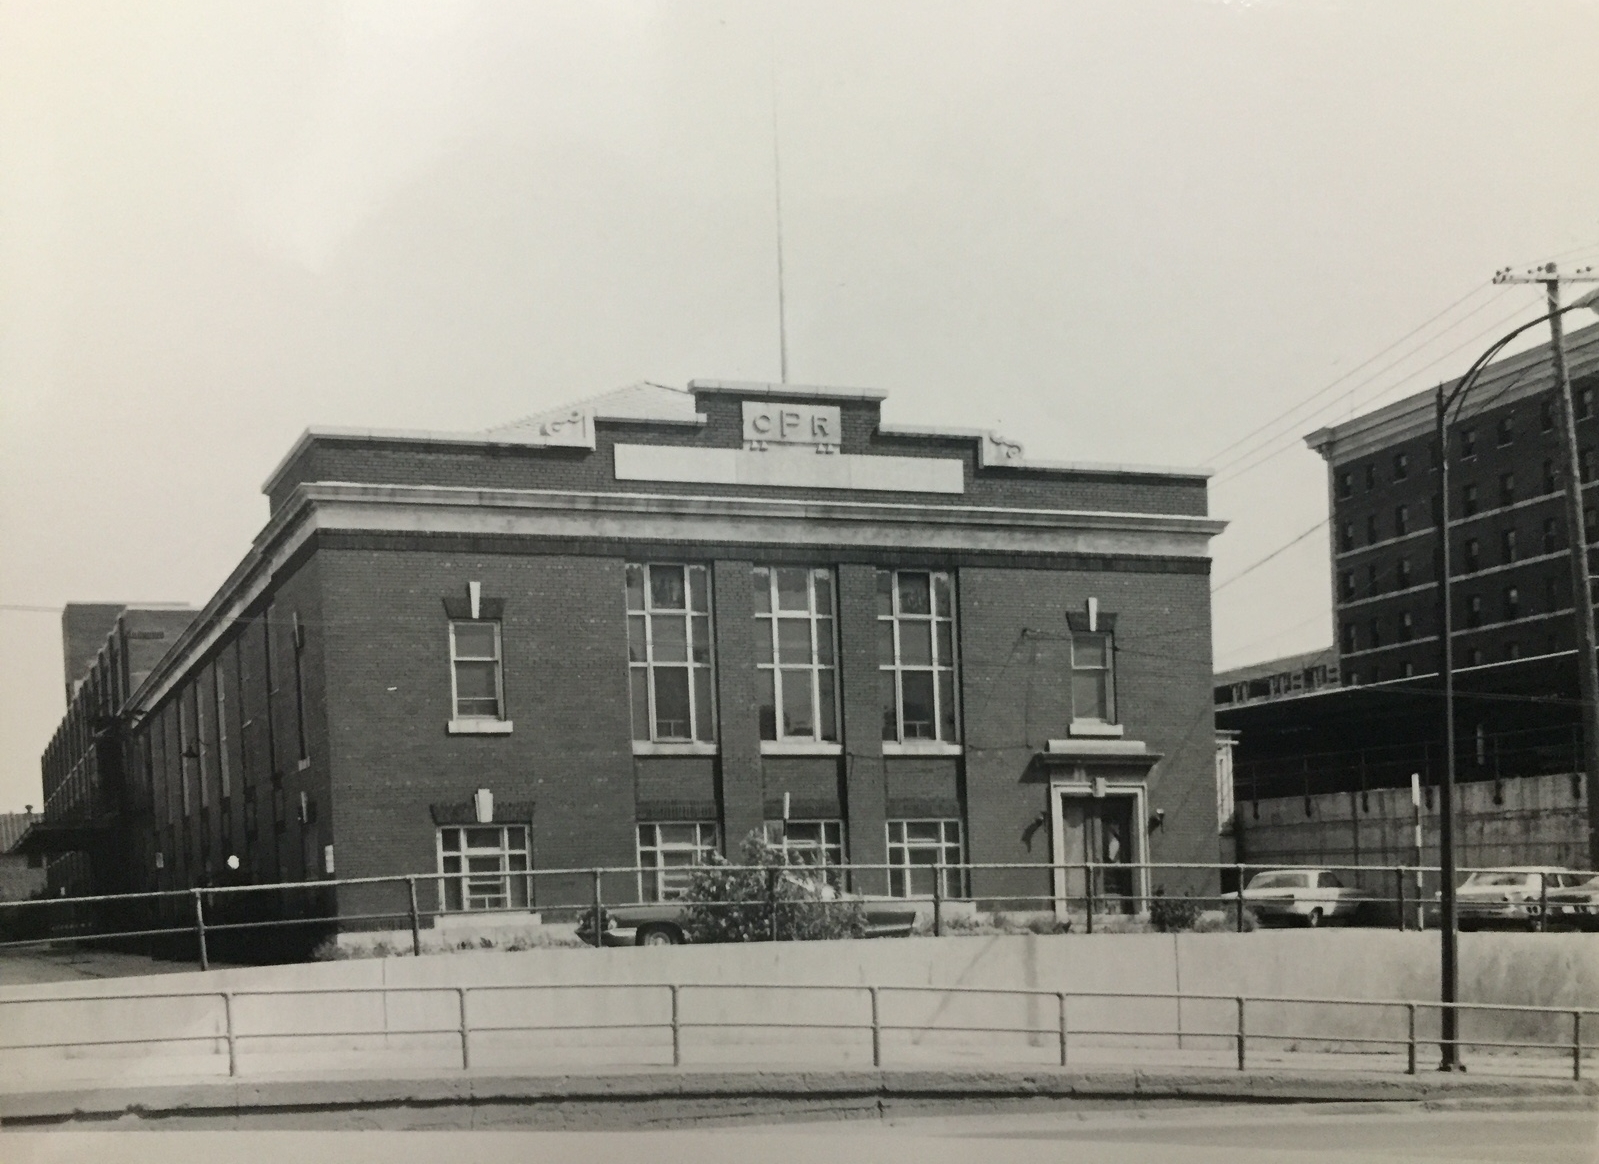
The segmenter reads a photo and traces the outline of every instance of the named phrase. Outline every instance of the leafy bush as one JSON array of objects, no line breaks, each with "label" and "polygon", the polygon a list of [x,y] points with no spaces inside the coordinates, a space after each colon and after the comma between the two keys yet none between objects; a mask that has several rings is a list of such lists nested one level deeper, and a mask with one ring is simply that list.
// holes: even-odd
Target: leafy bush
[{"label": "leafy bush", "polygon": [[694,871],[684,898],[687,905],[679,923],[692,943],[749,942],[776,940],[820,940],[859,937],[865,933],[865,915],[858,901],[833,897],[817,871],[793,867],[781,848],[771,845],[760,833],[751,833],[743,843],[739,868],[713,853],[709,864]]},{"label": "leafy bush", "polygon": [[1157,932],[1166,933],[1192,930],[1202,911],[1201,902],[1189,896],[1177,897],[1167,896],[1163,887],[1157,890],[1150,903],[1150,921]]},{"label": "leafy bush", "polygon": [[[1224,907],[1219,914],[1211,914],[1201,917],[1194,927],[1194,932],[1207,933],[1234,932],[1239,929],[1238,915],[1239,905],[1235,902]],[[1242,930],[1246,932],[1255,930],[1258,926],[1254,913],[1246,908],[1243,917]]]}]

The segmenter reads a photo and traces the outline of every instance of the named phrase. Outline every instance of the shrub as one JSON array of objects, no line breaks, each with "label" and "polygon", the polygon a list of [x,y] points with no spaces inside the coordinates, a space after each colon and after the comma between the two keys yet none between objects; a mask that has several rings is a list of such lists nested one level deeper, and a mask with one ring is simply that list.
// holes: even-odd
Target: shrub
[{"label": "shrub", "polygon": [[[1224,907],[1220,912],[1202,916],[1193,928],[1195,932],[1208,933],[1233,932],[1239,930],[1238,915],[1239,905],[1235,902]],[[1242,930],[1248,932],[1257,929],[1257,921],[1253,912],[1245,908],[1243,918]]]},{"label": "shrub", "polygon": [[1178,897],[1167,896],[1163,886],[1156,890],[1150,904],[1150,922],[1157,932],[1167,933],[1191,930],[1200,917],[1202,906],[1198,900],[1188,896]]},{"label": "shrub", "polygon": [[741,865],[737,868],[713,853],[709,864],[694,871],[685,895],[686,908],[679,924],[693,943],[750,942],[776,940],[818,940],[859,937],[865,932],[865,916],[858,901],[827,896],[818,874],[794,869],[782,850],[772,845],[759,833],[751,833],[742,844]]}]

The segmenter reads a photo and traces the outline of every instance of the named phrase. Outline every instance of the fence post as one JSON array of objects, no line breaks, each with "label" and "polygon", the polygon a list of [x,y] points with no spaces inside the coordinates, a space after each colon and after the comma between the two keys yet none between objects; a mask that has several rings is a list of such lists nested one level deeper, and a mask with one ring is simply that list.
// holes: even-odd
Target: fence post
[{"label": "fence post", "polygon": [[1540,885],[1539,902],[1539,922],[1538,926],[1539,932],[1547,932],[1548,902],[1548,874],[1539,874]]},{"label": "fence post", "polygon": [[1085,877],[1085,898],[1086,932],[1091,935],[1094,931],[1095,893],[1094,888],[1092,863],[1086,861],[1083,866]]},{"label": "fence post", "polygon": [[943,879],[944,867],[942,862],[937,862],[934,868],[935,878],[933,886],[933,912],[932,919],[933,935],[938,938],[942,933],[942,911]]},{"label": "fence post", "polygon": [[420,926],[417,885],[416,878],[413,874],[407,878],[409,894],[409,918],[413,948],[413,956],[419,957],[421,953]]},{"label": "fence post", "polygon": [[237,1051],[233,1011],[233,997],[231,992],[223,992],[225,1027],[228,1055],[229,1076],[234,1077],[238,1074]]},{"label": "fence post", "polygon": [[1406,901],[1405,896],[1404,871],[1403,866],[1397,866],[1395,870],[1396,892],[1397,928],[1402,932],[1407,929],[1405,918]]},{"label": "fence post", "polygon": [[459,1026],[461,1048],[462,1070],[470,1069],[469,1031],[467,1005],[467,987],[459,987],[455,989],[458,996]]},{"label": "fence post", "polygon": [[778,941],[777,892],[777,870],[769,866],[766,871],[766,896],[769,918],[769,939],[774,942]]},{"label": "fence post", "polygon": [[681,1036],[679,995],[680,987],[674,983],[670,988],[672,1057],[672,1063],[674,1067],[681,1066]]},{"label": "fence post", "polygon": [[1245,1009],[1246,1000],[1244,996],[1236,997],[1237,1019],[1236,1048],[1238,1070],[1244,1071],[1246,1067],[1246,1032]]},{"label": "fence post", "polygon": [[592,870],[592,900],[594,935],[594,942],[596,949],[603,949],[602,896],[602,870],[597,867]]},{"label": "fence post", "polygon": [[1062,1067],[1068,1066],[1068,1024],[1067,997],[1065,992],[1057,992],[1060,1063]]},{"label": "fence post", "polygon": [[1234,869],[1236,878],[1236,932],[1241,933],[1245,932],[1244,907],[1244,865],[1235,863]]},{"label": "fence post", "polygon": [[209,967],[202,894],[200,889],[194,889],[193,892],[199,967],[203,971],[207,971]]},{"label": "fence post", "polygon": [[1573,1022],[1572,1031],[1572,1068],[1574,1081],[1580,1081],[1582,1077],[1582,1046],[1581,1023],[1582,1012],[1575,1009],[1572,1013]]},{"label": "fence post", "polygon": [[1417,1072],[1417,1007],[1415,1003],[1407,1003],[1407,1074],[1414,1076]]},{"label": "fence post", "polygon": [[881,1035],[879,1001],[879,988],[875,985],[868,988],[870,993],[872,1049],[872,1061],[874,1067],[881,1067]]}]

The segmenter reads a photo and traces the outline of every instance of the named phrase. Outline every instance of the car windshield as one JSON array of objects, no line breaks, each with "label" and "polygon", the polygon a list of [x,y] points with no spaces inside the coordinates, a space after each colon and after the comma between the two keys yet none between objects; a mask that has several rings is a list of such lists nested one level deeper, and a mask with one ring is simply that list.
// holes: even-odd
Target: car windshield
[{"label": "car windshield", "polygon": [[1471,874],[1463,884],[1462,888],[1519,886],[1524,886],[1530,883],[1533,874],[1524,872],[1502,872],[1480,872]]},{"label": "car windshield", "polygon": [[1262,873],[1253,877],[1249,883],[1248,888],[1253,889],[1291,888],[1306,887],[1309,883],[1309,874],[1301,872],[1278,871]]}]

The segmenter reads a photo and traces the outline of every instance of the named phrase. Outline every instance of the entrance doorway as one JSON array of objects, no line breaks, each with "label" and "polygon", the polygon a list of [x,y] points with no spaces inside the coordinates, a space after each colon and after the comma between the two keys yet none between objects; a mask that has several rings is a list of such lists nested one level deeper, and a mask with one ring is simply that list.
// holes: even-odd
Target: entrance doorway
[{"label": "entrance doorway", "polygon": [[1059,916],[1086,911],[1091,897],[1095,913],[1135,914],[1143,911],[1147,874],[1137,866],[1145,860],[1143,830],[1138,827],[1144,819],[1142,784],[1117,786],[1097,781],[1053,786],[1051,790],[1053,825],[1056,911]]}]

